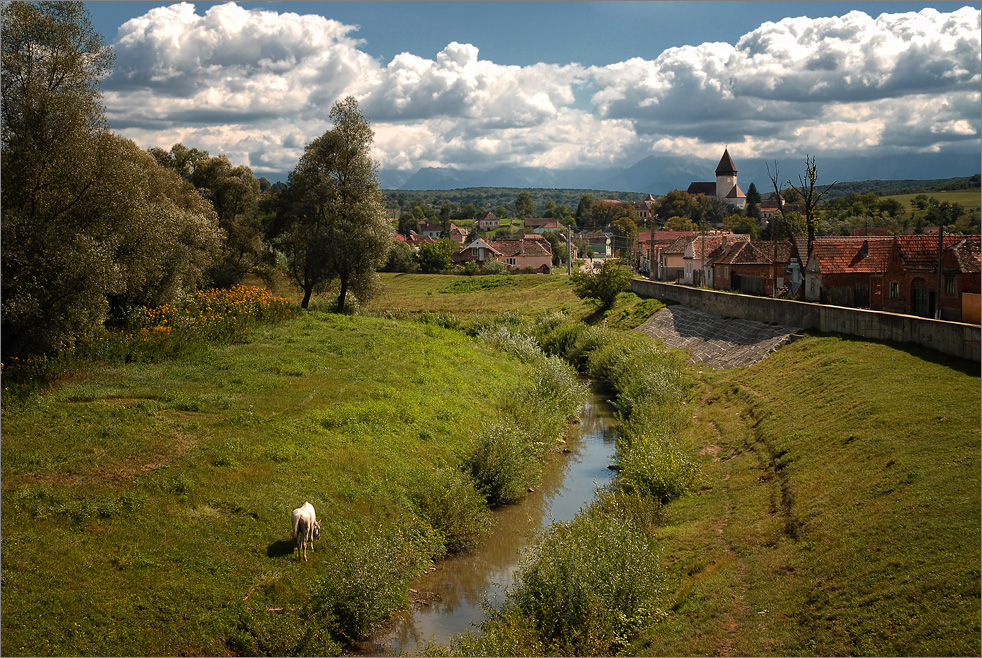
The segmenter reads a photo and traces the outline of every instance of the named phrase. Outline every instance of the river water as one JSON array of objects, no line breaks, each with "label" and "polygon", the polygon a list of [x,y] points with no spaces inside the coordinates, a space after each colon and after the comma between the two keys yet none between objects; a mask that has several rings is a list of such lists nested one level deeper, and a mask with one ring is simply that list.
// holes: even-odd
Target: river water
[{"label": "river water", "polygon": [[434,570],[422,575],[410,585],[411,608],[396,617],[387,631],[361,646],[359,652],[375,655],[408,653],[417,656],[429,641],[447,644],[452,635],[475,630],[484,617],[481,604],[484,599],[497,603],[503,598],[504,588],[510,584],[525,547],[552,521],[569,521],[594,498],[597,488],[609,481],[614,473],[607,467],[612,463],[615,447],[611,406],[600,396],[592,395],[583,408],[577,432],[573,432],[566,445],[570,453],[553,455],[547,462],[541,486],[521,503],[494,511],[494,531],[475,549],[439,562]]}]

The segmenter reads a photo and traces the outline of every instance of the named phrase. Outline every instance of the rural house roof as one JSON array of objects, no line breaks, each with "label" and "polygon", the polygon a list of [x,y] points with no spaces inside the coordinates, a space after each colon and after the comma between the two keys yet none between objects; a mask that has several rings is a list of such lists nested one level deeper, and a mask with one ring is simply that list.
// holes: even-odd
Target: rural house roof
[{"label": "rural house roof", "polygon": [[[898,236],[896,240],[905,269],[914,270],[936,271],[938,259],[938,239],[936,235],[910,235],[908,236]],[[954,250],[954,255],[957,263],[962,272],[979,272],[979,236],[945,235],[943,244],[945,251]]]},{"label": "rural house roof", "polygon": [[[748,234],[725,234],[723,235],[717,235],[695,236],[695,239],[690,243],[693,251],[693,258],[706,258],[718,248],[724,245],[728,245],[740,241],[747,241],[750,239]],[[688,253],[688,247],[685,252]]]},{"label": "rural house roof", "polygon": [[776,262],[774,257],[775,243],[771,241],[755,240],[730,243],[715,250],[709,259],[713,264],[736,265],[769,265],[775,263],[781,264],[790,262],[792,250],[791,242],[786,241],[776,241],[777,255]]},{"label": "rural house roof", "polygon": [[496,215],[490,211],[484,211],[477,217],[477,221],[493,219],[497,219]]},{"label": "rural house roof", "polygon": [[746,198],[745,193],[740,189],[738,185],[735,185],[726,196],[725,198]]},{"label": "rural house roof", "polygon": [[702,194],[708,196],[716,195],[716,182],[691,182],[686,191],[690,194]]},{"label": "rural house roof", "polygon": [[697,236],[694,234],[684,235],[679,237],[662,250],[664,254],[684,254],[688,246]]},{"label": "rural house roof", "polygon": [[525,228],[561,228],[558,220],[551,218],[528,218],[524,220]]},{"label": "rural house roof", "polygon": [[878,238],[874,237],[860,238],[824,236],[814,239],[810,261],[815,261],[821,274],[880,273],[885,271],[893,243],[892,238]]},{"label": "rural house roof", "polygon": [[512,239],[496,240],[488,243],[492,248],[505,257],[523,257],[552,256],[552,251],[550,243],[539,236],[527,236],[517,239]]}]

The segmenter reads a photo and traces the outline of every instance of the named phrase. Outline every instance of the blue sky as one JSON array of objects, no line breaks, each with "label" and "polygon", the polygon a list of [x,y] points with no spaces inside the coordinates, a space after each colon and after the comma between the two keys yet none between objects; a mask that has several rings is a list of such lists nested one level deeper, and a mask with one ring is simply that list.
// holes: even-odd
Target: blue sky
[{"label": "blue sky", "polygon": [[185,143],[251,166],[257,174],[278,177],[295,164],[305,144],[328,128],[326,113],[337,98],[355,94],[377,133],[374,155],[383,168],[408,170],[447,165],[463,169],[513,165],[559,168],[629,166],[645,156],[677,152],[717,158],[720,146],[775,156],[819,147],[833,155],[979,151],[982,75],[979,3],[928,2],[409,2],[241,2],[237,3],[87,2],[95,26],[117,50],[117,69],[104,86],[107,113],[114,129],[145,147]]}]

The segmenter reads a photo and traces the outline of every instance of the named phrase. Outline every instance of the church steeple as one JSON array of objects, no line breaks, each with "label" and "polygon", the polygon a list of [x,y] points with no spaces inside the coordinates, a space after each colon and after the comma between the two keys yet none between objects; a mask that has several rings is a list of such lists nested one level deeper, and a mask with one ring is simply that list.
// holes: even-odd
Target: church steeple
[{"label": "church steeple", "polygon": [[733,176],[737,174],[737,170],[733,161],[728,152],[728,147],[724,152],[724,153],[715,171],[717,176],[725,175],[726,176]]}]

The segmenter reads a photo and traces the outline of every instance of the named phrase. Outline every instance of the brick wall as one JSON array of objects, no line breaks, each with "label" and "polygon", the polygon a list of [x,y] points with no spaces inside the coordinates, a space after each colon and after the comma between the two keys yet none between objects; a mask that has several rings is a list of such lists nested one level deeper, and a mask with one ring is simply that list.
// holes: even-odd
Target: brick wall
[{"label": "brick wall", "polygon": [[830,333],[848,334],[870,339],[917,344],[943,353],[977,361],[981,361],[982,329],[975,325],[859,309],[735,294],[643,279],[634,279],[630,285],[630,290],[641,296],[673,301],[720,316],[755,320],[766,323],[784,325]]}]

